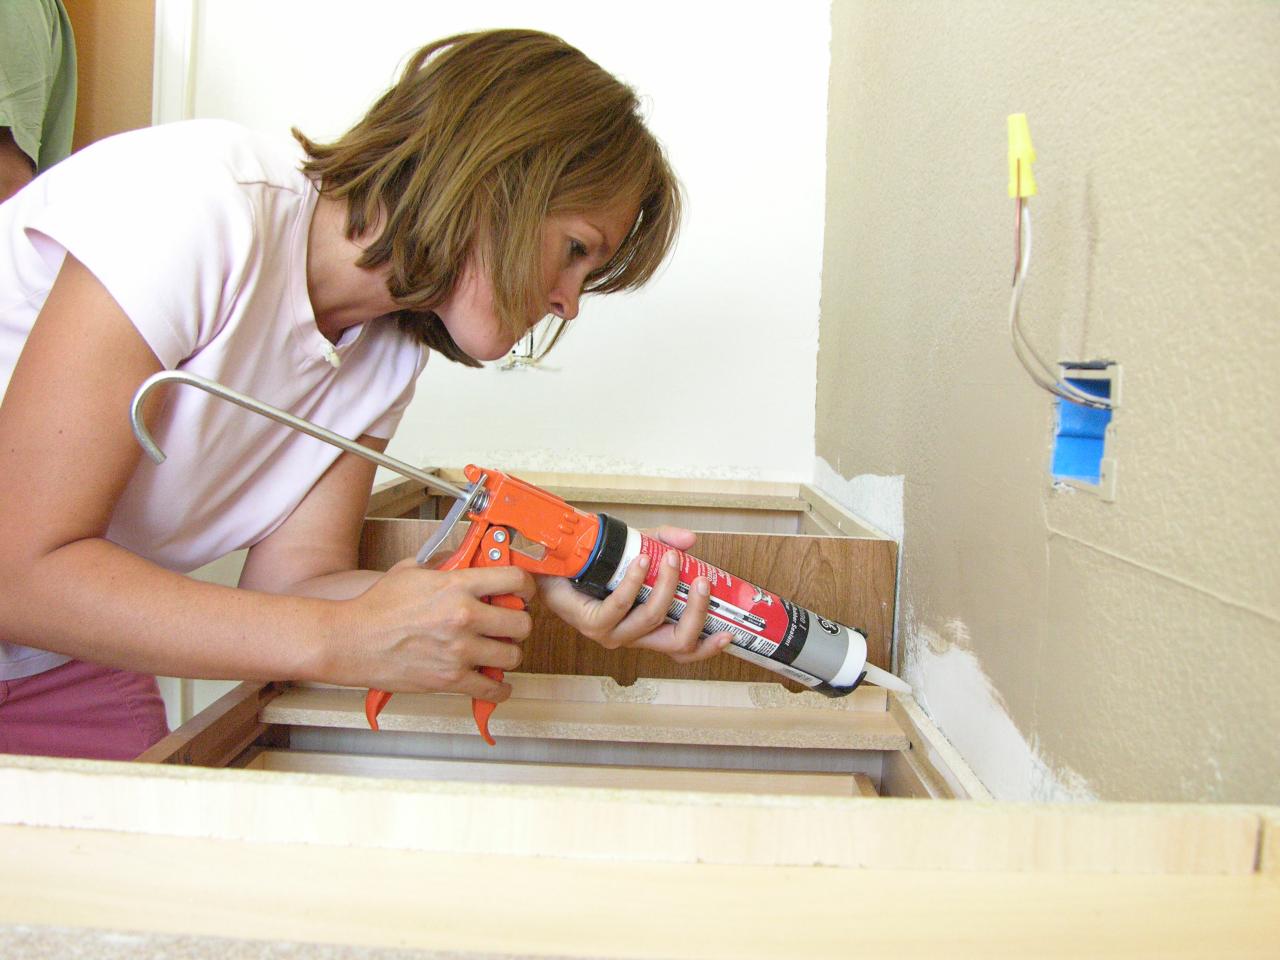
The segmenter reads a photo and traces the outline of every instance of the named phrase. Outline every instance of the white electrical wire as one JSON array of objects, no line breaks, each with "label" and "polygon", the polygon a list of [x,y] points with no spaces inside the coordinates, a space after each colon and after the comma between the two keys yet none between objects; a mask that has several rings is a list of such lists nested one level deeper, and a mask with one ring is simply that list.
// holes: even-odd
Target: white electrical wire
[{"label": "white electrical wire", "polygon": [[1015,277],[1010,308],[1010,335],[1014,351],[1019,361],[1035,383],[1043,389],[1062,399],[1096,409],[1113,409],[1113,403],[1109,398],[1097,396],[1084,391],[1061,379],[1054,370],[1035,350],[1021,327],[1019,310],[1025,279],[1028,271],[1032,245],[1032,227],[1029,207],[1025,198],[1019,198],[1021,225],[1021,246],[1018,269]]},{"label": "white electrical wire", "polygon": [[529,328],[521,338],[512,348],[498,369],[502,371],[520,370],[534,368],[551,371],[560,369],[541,363],[545,354],[558,338],[559,332],[553,332],[554,324],[545,320]]}]

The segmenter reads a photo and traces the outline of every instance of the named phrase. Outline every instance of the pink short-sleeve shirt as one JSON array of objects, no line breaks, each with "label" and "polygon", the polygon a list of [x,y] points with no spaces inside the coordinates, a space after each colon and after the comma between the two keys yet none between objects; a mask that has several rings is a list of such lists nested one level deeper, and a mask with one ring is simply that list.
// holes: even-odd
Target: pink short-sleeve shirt
[{"label": "pink short-sleeve shirt", "polygon": [[[300,153],[291,141],[267,138],[225,121],[189,121],[122,134],[86,148],[43,175],[0,208],[0,344],[0,396],[7,385],[25,339],[68,251],[93,272],[124,310],[165,367],[192,371],[353,438],[366,434],[389,438],[412,395],[427,353],[386,318],[348,329],[335,348],[319,333],[308,296],[306,266],[307,234],[318,195],[314,184],[299,169]],[[166,568],[185,572],[265,538],[286,519],[341,451],[192,388],[171,386],[153,436],[169,458],[158,467],[144,457],[113,513],[107,538]],[[0,640],[0,680],[29,676],[62,664],[69,658]]]}]

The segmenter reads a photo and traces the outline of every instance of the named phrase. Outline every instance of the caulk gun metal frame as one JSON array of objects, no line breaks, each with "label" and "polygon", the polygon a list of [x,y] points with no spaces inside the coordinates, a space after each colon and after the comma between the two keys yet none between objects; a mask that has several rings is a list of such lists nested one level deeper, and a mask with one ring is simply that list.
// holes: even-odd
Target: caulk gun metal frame
[{"label": "caulk gun metal frame", "polygon": [[167,457],[152,438],[142,416],[142,406],[147,396],[154,388],[167,383],[183,383],[199,389],[372,462],[460,500],[467,500],[475,492],[461,489],[433,475],[351,440],[325,428],[208,379],[185,371],[165,370],[150,376],[140,387],[133,398],[130,414],[133,431],[139,443],[155,463],[162,463]]}]

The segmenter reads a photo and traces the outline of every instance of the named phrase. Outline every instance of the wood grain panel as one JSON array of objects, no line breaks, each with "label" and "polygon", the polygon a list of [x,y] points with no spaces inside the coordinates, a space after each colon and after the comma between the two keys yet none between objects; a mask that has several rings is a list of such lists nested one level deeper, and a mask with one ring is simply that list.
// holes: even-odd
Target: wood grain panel
[{"label": "wood grain panel", "polygon": [[[498,707],[489,726],[496,738],[521,737],[593,741],[852,750],[905,750],[911,743],[895,719],[886,712],[792,708],[750,709],[647,704],[624,701],[597,702],[526,699],[513,696]],[[366,726],[363,690],[332,687],[290,688],[262,706],[260,717],[264,723],[286,726],[333,727],[363,730]],[[469,698],[454,694],[405,693],[394,696],[378,720],[383,731],[473,735],[475,727]]]},{"label": "wood grain panel", "polygon": [[[870,662],[888,669],[895,583],[896,545],[892,541],[835,537],[699,533],[698,557],[834,620],[867,632]],[[608,651],[578,634],[534,603],[535,632],[526,643],[522,672],[608,676],[626,685],[641,677],[759,681],[777,681],[779,676],[726,655],[699,664],[681,665],[658,653],[632,650]],[[363,568],[385,570],[404,557],[413,555],[435,527],[434,521],[369,519],[362,534],[360,563]]]},{"label": "wood grain panel", "polygon": [[138,756],[136,762],[218,767],[226,766],[253,743],[268,734],[268,726],[259,718],[262,707],[280,694],[285,688],[284,684],[247,681],[238,685],[197,716]]}]

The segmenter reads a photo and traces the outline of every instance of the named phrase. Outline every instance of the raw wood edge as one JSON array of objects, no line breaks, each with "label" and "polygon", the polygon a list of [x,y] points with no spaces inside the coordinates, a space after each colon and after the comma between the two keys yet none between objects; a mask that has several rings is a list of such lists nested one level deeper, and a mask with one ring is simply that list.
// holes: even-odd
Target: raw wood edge
[{"label": "raw wood edge", "polygon": [[919,706],[914,698],[904,694],[892,693],[888,699],[889,711],[911,743],[909,748],[901,752],[902,758],[921,780],[932,796],[962,799],[991,800],[992,796],[957,750],[952,746]]},{"label": "raw wood edge", "polygon": [[[512,470],[511,474],[527,482],[556,492],[560,489],[577,489],[588,491],[595,499],[609,499],[620,493],[642,494],[653,500],[668,495],[677,497],[696,496],[740,498],[746,501],[765,502],[771,499],[790,502],[799,509],[803,509],[800,484],[784,482],[719,478],[684,478],[540,471]],[[466,479],[461,469],[442,468],[433,471],[454,484]]]},{"label": "raw wood edge", "polygon": [[[516,699],[567,701],[597,703],[633,703],[657,706],[685,706],[804,709],[808,710],[882,712],[888,711],[888,690],[869,684],[861,686],[845,697],[831,698],[809,691],[790,691],[778,683],[765,681],[733,681],[667,678],[639,678],[631,684],[621,684],[611,677],[557,674],[536,674],[512,671],[505,676],[513,688],[512,695]],[[348,689],[337,685],[298,682],[294,687],[304,689]]]},{"label": "raw wood edge", "polygon": [[1280,813],[1264,813],[1261,818],[1259,842],[1258,872],[1265,876],[1280,879]]},{"label": "raw wood edge", "polygon": [[420,482],[407,478],[398,478],[378,484],[372,490],[366,510],[366,516],[385,518],[399,517],[426,502],[431,495]]},{"label": "raw wood edge", "polygon": [[1126,804],[920,803],[914,800],[699,793],[591,788],[378,780],[364,778],[0,756],[0,824],[187,836],[217,839],[558,858],[902,869],[1060,873],[1256,875],[1260,817],[1278,811],[1188,804]]},{"label": "raw wood edge", "polygon": [[245,765],[250,769],[296,773],[331,774],[394,780],[423,780],[499,784],[564,786],[692,792],[819,796],[876,796],[875,788],[867,774],[832,772],[810,772],[627,766],[602,764],[477,760],[466,760],[449,757],[428,758],[315,751],[258,750]]},{"label": "raw wood edge", "polygon": [[[490,723],[494,736],[569,740],[884,751],[905,749],[910,739],[890,714],[873,711],[809,711],[802,707],[780,710],[670,705],[656,706],[626,702],[559,702],[513,698],[505,702]],[[366,727],[360,691],[348,688],[297,688],[263,706],[261,720],[271,724],[362,730]],[[467,700],[455,694],[397,694],[380,716],[382,729],[395,732],[472,734],[474,727]]]},{"label": "raw wood edge", "polygon": [[818,489],[808,485],[801,485],[800,496],[808,504],[810,512],[833,526],[846,536],[896,541],[892,536],[855,516]]},{"label": "raw wood edge", "polygon": [[908,750],[887,752],[883,755],[880,782],[882,795],[896,798],[933,799],[952,799],[946,795],[939,792],[939,788],[932,781],[928,782],[921,777],[921,771],[906,758],[911,754]]},{"label": "raw wood edge", "polygon": [[288,684],[246,681],[228,692],[191,720],[138,756],[134,762],[222,767],[231,762],[267,730],[258,717],[262,706],[282,693]]}]

